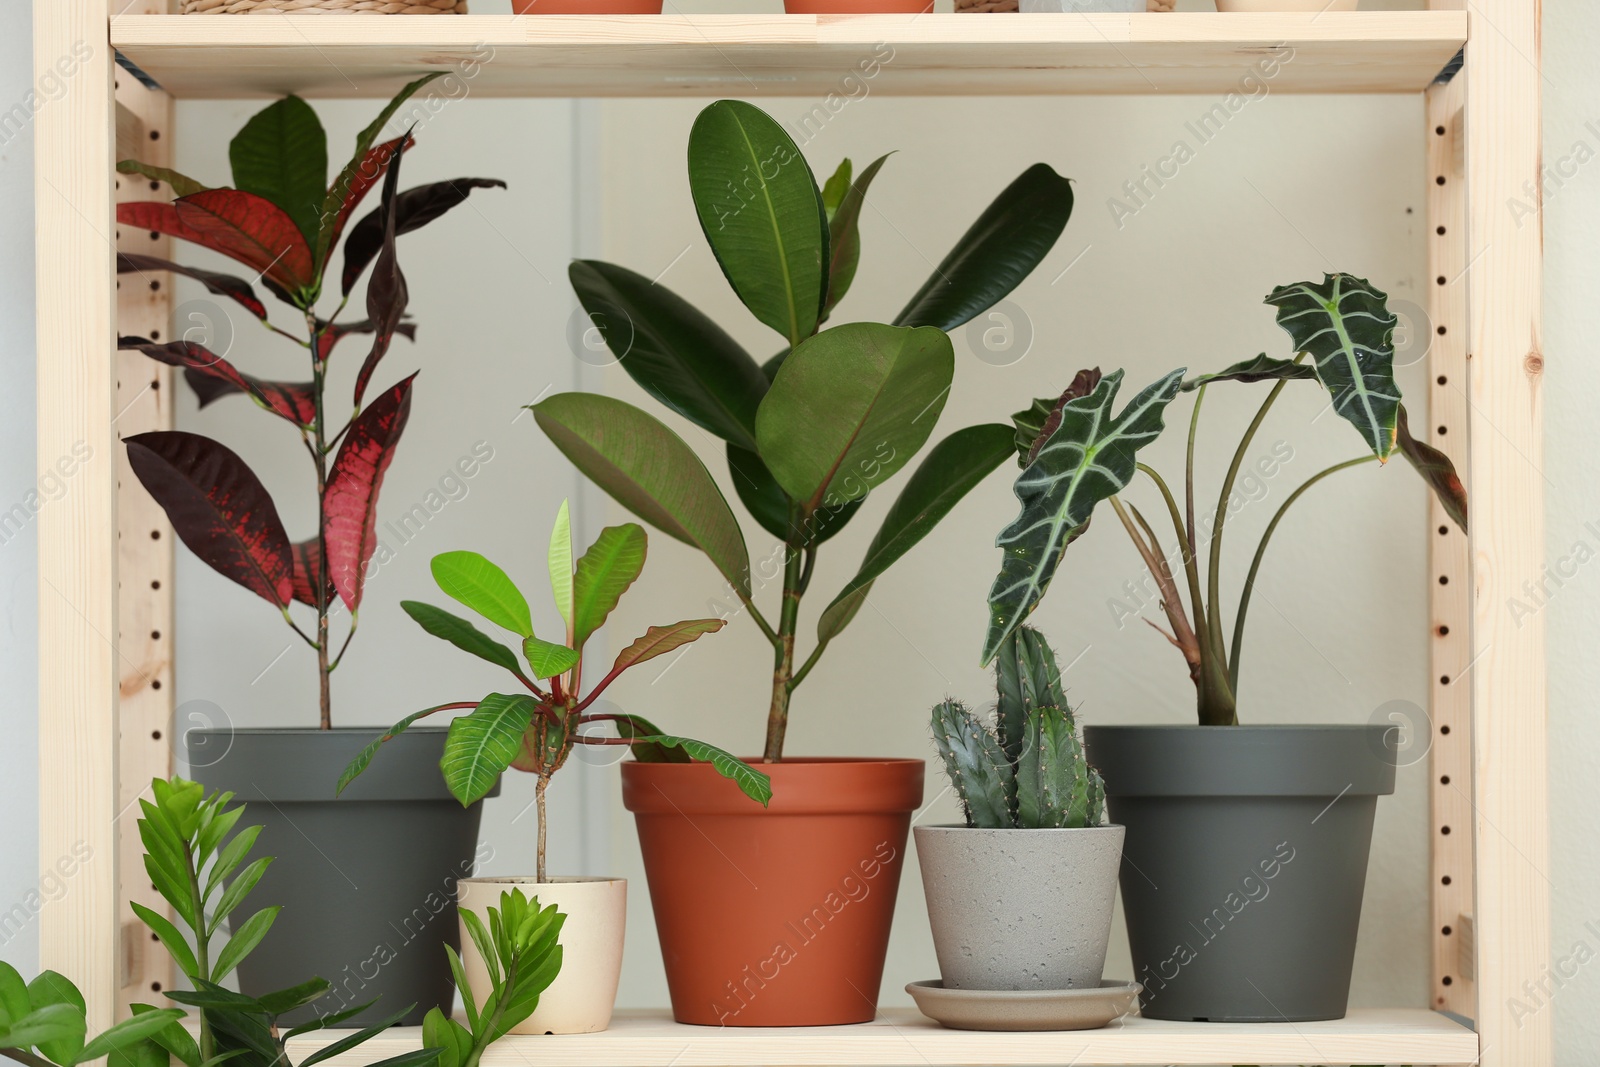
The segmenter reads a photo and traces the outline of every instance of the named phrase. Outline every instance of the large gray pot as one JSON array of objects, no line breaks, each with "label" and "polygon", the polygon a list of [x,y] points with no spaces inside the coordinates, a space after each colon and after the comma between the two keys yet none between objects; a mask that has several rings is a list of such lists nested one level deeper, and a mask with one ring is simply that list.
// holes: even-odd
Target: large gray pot
[{"label": "large gray pot", "polygon": [[383,729],[207,729],[190,731],[185,738],[191,776],[211,790],[230,790],[247,806],[239,826],[264,825],[253,855],[276,857],[236,919],[273,904],[284,907],[267,936],[238,969],[240,991],[255,996],[290,987],[318,975],[334,986],[322,999],[284,1018],[291,1024],[381,998],[378,1004],[344,1026],[364,1025],[414,1004],[402,1024],[418,1025],[429,1008],[452,1003],[453,985],[443,945],[459,949],[455,883],[473,873],[482,805],[463,808],[449,793],[438,768],[447,729],[415,727],[386,744],[366,772],[335,800],[338,777],[353,756],[383,733]]},{"label": "large gray pot", "polygon": [[1311,1021],[1341,1018],[1345,1015],[1377,796],[1394,792],[1395,758],[1386,725],[1364,726],[1090,726],[1084,731],[1089,757],[1105,779],[1110,816],[1128,828],[1120,883],[1144,1017],[1187,1021]]},{"label": "large gray pot", "polygon": [[935,946],[945,988],[992,990],[1059,990],[1097,987],[1101,982],[1113,910],[1124,827],[1118,826],[1072,829],[984,829],[961,826],[917,826],[914,832]]}]

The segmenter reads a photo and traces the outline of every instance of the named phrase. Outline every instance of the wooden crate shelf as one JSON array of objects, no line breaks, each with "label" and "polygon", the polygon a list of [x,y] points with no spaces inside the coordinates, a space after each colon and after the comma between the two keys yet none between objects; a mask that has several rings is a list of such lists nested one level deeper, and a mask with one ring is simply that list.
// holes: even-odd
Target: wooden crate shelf
[{"label": "wooden crate shelf", "polygon": [[457,71],[471,96],[552,97],[852,95],[864,81],[874,94],[923,95],[1234,93],[1258,63],[1275,61],[1275,73],[1265,80],[1273,93],[1421,92],[1463,46],[1468,34],[1464,10],[1313,14],[959,15],[954,14],[834,16],[740,15],[646,16],[497,16],[366,18],[124,16],[111,23],[112,45],[171,94],[181,98],[271,97],[289,92],[326,97],[385,97],[418,71]]}]

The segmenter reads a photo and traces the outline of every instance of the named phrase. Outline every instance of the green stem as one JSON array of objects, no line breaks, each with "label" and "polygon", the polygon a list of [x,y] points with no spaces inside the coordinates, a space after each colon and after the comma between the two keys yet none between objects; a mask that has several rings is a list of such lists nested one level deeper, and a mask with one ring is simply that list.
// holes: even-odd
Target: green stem
[{"label": "green stem", "polygon": [[1285,513],[1307,490],[1325,478],[1342,470],[1376,460],[1377,456],[1369,454],[1328,467],[1314,475],[1292,492],[1274,514],[1262,535],[1246,577],[1238,609],[1232,640],[1230,662],[1230,686],[1236,690],[1246,614],[1259,569],[1269,542]]},{"label": "green stem", "polygon": [[812,669],[828,646],[828,640],[819,642],[813,651],[799,670],[795,672],[789,684],[789,688],[791,693],[797,688]]},{"label": "green stem", "polygon": [[[197,975],[193,976],[208,981],[212,980],[209,956],[209,944],[213,929],[208,926],[204,909],[204,900],[194,854],[188,842],[184,843],[186,873],[189,886],[190,904],[197,923],[195,934],[195,958]],[[207,1011],[201,1010],[200,1014],[200,1028],[199,1043],[202,1063],[208,1062],[216,1055],[215,1040]]]},{"label": "green stem", "polygon": [[1191,420],[1187,439],[1185,481],[1186,524],[1188,544],[1192,546],[1196,544],[1194,509],[1195,498],[1194,483],[1195,456],[1198,421],[1207,386],[1202,384],[1198,391],[1195,403],[1191,413]]},{"label": "green stem", "polygon": [[31,1067],[55,1067],[54,1063],[48,1060],[21,1049],[13,1048],[0,1048],[0,1055]]},{"label": "green stem", "polygon": [[771,702],[763,758],[764,762],[779,762],[782,756],[793,673],[796,629],[802,592],[801,584],[804,568],[803,551],[793,545],[785,545],[785,566],[779,624],[774,645],[775,661]]}]

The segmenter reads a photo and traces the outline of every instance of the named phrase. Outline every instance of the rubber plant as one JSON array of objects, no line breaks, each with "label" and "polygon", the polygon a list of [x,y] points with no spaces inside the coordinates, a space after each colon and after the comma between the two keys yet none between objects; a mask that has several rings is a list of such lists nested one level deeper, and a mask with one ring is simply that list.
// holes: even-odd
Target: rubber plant
[{"label": "rubber plant", "polygon": [[[561,769],[577,744],[630,746],[640,758],[671,762],[706,761],[753,799],[765,805],[772,795],[769,777],[708,743],[664,733],[643,717],[620,712],[590,712],[591,705],[625,671],[723,629],[724,619],[704,618],[651,627],[619,653],[609,671],[583,695],[584,648],[644,568],[648,535],[634,523],[604,528],[592,546],[574,563],[568,503],[562,502],[549,546],[549,574],[557,607],[567,627],[563,641],[550,641],[535,635],[528,600],[502,569],[479,553],[459,550],[435,556],[430,567],[441,590],[486,620],[518,637],[526,670],[511,649],[450,612],[422,602],[404,601],[401,606],[425,631],[508,671],[523,691],[510,694],[491,693],[478,700],[441,704],[407,716],[357,754],[340,778],[340,792],[367,768],[383,744],[401,734],[419,719],[444,711],[471,709],[452,721],[440,765],[449,790],[465,806],[484,798],[504,771],[513,768],[537,775],[537,881],[546,882],[546,792],[553,775]],[[584,730],[602,723],[612,723],[619,736],[611,737]]]},{"label": "rubber plant", "polygon": [[[981,661],[989,662],[1042,598],[1068,545],[1085,532],[1096,504],[1108,501],[1154,577],[1171,630],[1162,633],[1183,654],[1198,695],[1198,721],[1203,725],[1236,725],[1240,661],[1248,606],[1268,545],[1288,509],[1311,488],[1339,471],[1401,455],[1421,475],[1451,519],[1465,531],[1468,519],[1466,492],[1449,457],[1412,436],[1393,367],[1396,318],[1387,308],[1387,295],[1363,279],[1341,273],[1276,287],[1265,300],[1292,341],[1289,359],[1260,355],[1217,372],[1186,379],[1182,368],[1149,385],[1114,416],[1113,407],[1124,372],[1080,371],[1060,398],[1040,400],[1014,417],[1021,474],[1014,483],[1021,514],[997,538],[1005,556],[989,597],[991,616]],[[1271,517],[1255,549],[1228,634],[1220,586],[1223,536],[1236,480],[1254,438],[1284,388],[1301,380],[1326,389],[1332,409],[1359,432],[1367,451],[1315,473],[1287,495]],[[1208,390],[1219,383],[1268,383],[1272,386],[1234,449],[1209,525],[1197,528],[1194,471],[1200,410]],[[1166,407],[1183,391],[1196,394],[1188,430],[1182,505],[1159,472],[1137,460],[1137,452],[1162,433]],[[1174,568],[1151,522],[1118,495],[1140,471],[1157,486],[1175,531],[1178,565]],[[1180,571],[1188,591],[1187,607],[1176,576]],[[1204,575],[1198,558],[1203,548],[1208,558]]]},{"label": "rubber plant", "polygon": [[[188,432],[164,431],[133,435],[125,441],[132,470],[165,511],[179,537],[205,564],[271,603],[317,656],[321,728],[332,728],[330,679],[357,627],[367,566],[376,548],[375,511],[379,490],[409,416],[414,373],[366,401],[376,370],[398,334],[414,339],[416,327],[405,318],[410,294],[396,254],[396,237],[422,227],[463,202],[473,189],[505,185],[493,179],[464,178],[398,190],[401,156],[415,143],[410,133],[380,142],[377,137],[406,101],[437,74],[408,84],[358,136],[353,155],[329,184],[327,138],[313,108],[295,96],[283,98],[254,116],[230,143],[233,188],[212,188],[175,171],[125,159],[117,170],[170,186],[176,200],[119,203],[118,224],[179,238],[238,261],[298,317],[301,335],[274,325],[251,280],[142,255],[118,254],[118,270],[125,274],[176,272],[240,306],[266,329],[306,350],[310,381],[274,381],[251,376],[196,341],[123,337],[119,345],[181,369],[203,406],[237,393],[294,426],[311,462],[319,502],[315,536],[291,543],[273,500],[259,478],[237,454],[216,440]],[[337,417],[340,402],[327,395],[330,359],[341,341],[356,334],[371,337],[342,426]],[[337,273],[338,304],[326,319],[318,310],[341,237],[344,257]],[[341,322],[340,317],[369,266],[365,320]],[[335,652],[329,622],[340,605],[351,615],[343,642]],[[350,225],[356,209],[381,179],[382,206]],[[295,602],[309,607],[316,617],[309,635],[289,613]]]},{"label": "rubber plant", "polygon": [[[856,175],[847,159],[820,188],[798,147],[781,125],[751,104],[723,99],[702,110],[687,145],[690,189],[701,228],[731,287],[755,319],[775,331],[785,348],[761,364],[705,314],[664,286],[623,267],[596,261],[575,262],[569,276],[582,304],[626,372],[655,400],[721,441],[738,499],[778,546],[754,574],[740,524],[706,467],[682,438],[650,414],[620,400],[582,393],[557,394],[531,407],[543,431],[585,474],[646,522],[705,553],[772,648],[774,664],[763,759],[781,759],[791,695],[860,609],[875,582],[1009,455],[1012,430],[1003,424],[977,425],[957,430],[929,449],[892,505],[855,575],[819,612],[814,648],[801,660],[796,649],[800,615],[821,547],[852,519],[869,493],[901,471],[927,445],[953,382],[954,354],[948,334],[1009,294],[1050,251],[1069,218],[1073,200],[1069,183],[1042,162],[1027,169],[985,210],[891,323],[828,324],[856,275],[861,251],[860,221],[869,186],[889,157],[880,157]],[[776,619],[771,619],[754,603],[760,587],[782,574]]]}]

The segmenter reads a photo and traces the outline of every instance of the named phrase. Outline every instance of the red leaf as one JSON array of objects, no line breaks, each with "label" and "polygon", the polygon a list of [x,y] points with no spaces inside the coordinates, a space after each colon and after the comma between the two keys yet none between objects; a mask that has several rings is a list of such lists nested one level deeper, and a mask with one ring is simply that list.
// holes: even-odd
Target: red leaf
[{"label": "red leaf", "polygon": [[358,163],[352,161],[338,177],[329,193],[330,201],[337,199],[339,205],[325,245],[321,245],[324,258],[323,267],[337,245],[349,219],[368,193],[385,174],[391,158],[397,148],[407,152],[416,143],[409,133],[370,148]]},{"label": "red leaf", "polygon": [[241,458],[218,442],[199,435],[176,431],[159,431],[132,436],[125,441],[132,470],[164,510],[181,540],[203,561],[217,571],[279,607],[287,606],[293,595],[291,545],[269,493]]},{"label": "red leaf", "polygon": [[[413,188],[400,195],[396,207],[396,235],[403,235],[422,228],[465,201],[473,189],[482,188],[507,188],[506,182],[498,179],[474,178],[459,178]],[[349,294],[362,273],[380,251],[384,239],[385,213],[381,208],[366,215],[351,231],[345,246],[342,290],[345,295]]]},{"label": "red leaf", "polygon": [[[347,336],[374,333],[378,327],[370,319],[348,324],[339,324],[323,323],[318,343],[319,357],[324,363],[328,360],[337,344]],[[403,322],[396,326],[395,333],[414,341],[417,327],[415,323]]]},{"label": "red leaf", "polygon": [[412,374],[373,401],[352,423],[336,457],[324,496],[324,534],[330,578],[337,592],[352,612],[359,607],[365,581],[365,568],[376,547],[375,511],[381,483],[409,415],[412,383],[417,374]]},{"label": "red leaf", "polygon": [[247,264],[291,293],[310,288],[317,280],[311,249],[293,219],[280,208],[264,197],[231,189],[215,189],[182,198],[173,203],[179,222],[190,231],[201,235],[202,244]]},{"label": "red leaf", "polygon": [[145,273],[168,272],[180,274],[200,282],[213,294],[226,297],[235,301],[259,318],[265,320],[268,314],[265,306],[255,293],[251,285],[243,280],[231,275],[185,266],[155,257],[123,253],[119,253],[117,259],[119,273]]},{"label": "red leaf", "polygon": [[[209,233],[193,228],[180,217],[174,204],[149,201],[138,201],[117,204],[117,220],[121,224],[176,237],[225,254],[260,270],[253,259],[247,259],[227,248],[217,245]],[[298,306],[286,288],[270,275],[263,275],[260,280],[277,296],[286,303]]]},{"label": "red leaf", "polygon": [[331,601],[335,591],[331,581],[324,575],[324,591],[319,601],[313,592],[317,577],[322,568],[321,540],[315,538],[292,545],[293,563],[293,596],[295,600],[321,610],[324,605]]},{"label": "red leaf", "polygon": [[136,350],[159,362],[185,369],[187,378],[193,386],[197,376],[220,383],[222,388],[197,388],[203,406],[223,395],[244,391],[274,413],[300,426],[313,425],[316,415],[315,400],[311,385],[266,381],[240,372],[227,361],[199,344],[184,341],[156,344],[141,338],[122,338],[118,346],[124,350]]},{"label": "red leaf", "polygon": [[368,284],[367,305],[369,319],[375,324],[373,345],[358,373],[353,402],[359,407],[372,375],[389,348],[409,301],[408,286],[398,264],[395,243],[397,233],[399,200],[397,189],[402,155],[392,156],[385,181],[383,196],[384,232],[382,247]]}]

